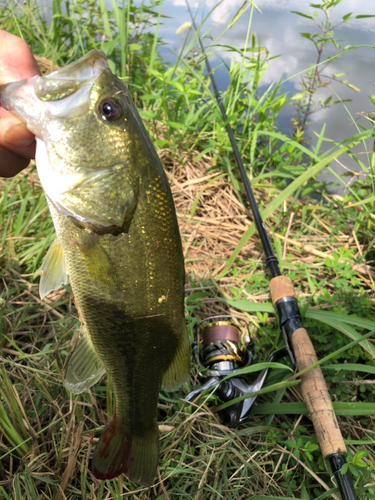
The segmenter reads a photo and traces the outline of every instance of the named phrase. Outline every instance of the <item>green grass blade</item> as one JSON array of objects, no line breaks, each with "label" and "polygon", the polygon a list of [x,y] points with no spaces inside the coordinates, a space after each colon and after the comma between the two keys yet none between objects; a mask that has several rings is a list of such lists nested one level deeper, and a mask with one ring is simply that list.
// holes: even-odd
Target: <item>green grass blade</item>
[{"label": "green grass blade", "polygon": [[337,371],[341,370],[345,370],[363,372],[373,374],[375,374],[375,367],[362,364],[350,363],[336,363],[338,364],[333,364],[325,365],[321,368],[328,369],[333,369]]},{"label": "green grass blade", "polygon": [[[301,415],[308,415],[308,410],[306,404],[301,402],[296,402],[294,403],[275,403],[257,404],[253,409],[251,413],[255,415],[269,415],[275,414],[280,415],[285,414],[294,415],[292,414]],[[363,403],[341,402],[333,402],[333,407],[336,415],[343,416],[364,416],[375,415],[375,403]]]}]

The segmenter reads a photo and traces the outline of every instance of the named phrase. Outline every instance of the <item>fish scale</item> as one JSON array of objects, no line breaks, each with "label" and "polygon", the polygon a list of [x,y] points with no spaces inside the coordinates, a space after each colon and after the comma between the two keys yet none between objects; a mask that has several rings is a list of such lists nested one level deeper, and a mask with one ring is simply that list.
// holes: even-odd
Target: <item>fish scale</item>
[{"label": "fish scale", "polygon": [[68,358],[65,369],[65,386],[77,394],[89,388],[107,371],[110,378],[116,399],[116,410],[103,431],[93,457],[93,473],[100,479],[110,479],[124,472],[132,480],[144,485],[152,485],[158,458],[157,402],[161,384],[168,390],[176,390],[189,376],[189,343],[184,316],[184,268],[182,248],[172,196],[164,170],[126,88],[109,70],[104,54],[99,51],[92,51],[83,58],[50,75],[32,78],[0,89],[0,99],[5,107],[24,119],[28,127],[37,137],[37,168],[48,202],[58,237],[43,261],[40,288],[42,298],[69,278],[83,329],[74,349]]}]

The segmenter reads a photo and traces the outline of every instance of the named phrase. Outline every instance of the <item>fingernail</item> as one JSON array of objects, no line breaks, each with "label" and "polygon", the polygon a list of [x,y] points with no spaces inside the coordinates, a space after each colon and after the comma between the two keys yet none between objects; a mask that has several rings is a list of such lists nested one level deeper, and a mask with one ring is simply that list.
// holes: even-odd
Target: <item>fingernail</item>
[{"label": "fingernail", "polygon": [[4,143],[12,147],[21,148],[26,148],[31,146],[34,144],[35,138],[34,134],[31,133],[23,123],[18,123],[20,124],[14,125],[7,130],[4,136]]}]

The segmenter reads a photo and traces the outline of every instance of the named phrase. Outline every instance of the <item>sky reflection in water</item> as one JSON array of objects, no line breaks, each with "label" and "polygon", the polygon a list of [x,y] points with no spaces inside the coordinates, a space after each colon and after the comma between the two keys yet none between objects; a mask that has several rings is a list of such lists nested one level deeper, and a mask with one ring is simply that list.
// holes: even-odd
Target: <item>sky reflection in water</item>
[{"label": "sky reflection in water", "polygon": [[[310,64],[314,64],[317,58],[316,49],[310,41],[300,36],[300,32],[316,33],[317,29],[311,21],[289,12],[293,10],[309,13],[313,11],[308,0],[258,0],[257,5],[263,13],[254,12],[252,28],[262,46],[267,48],[271,56],[280,55],[278,58],[271,60],[268,68],[261,81],[260,91],[266,89],[271,83],[279,80],[284,73],[286,79],[308,68]],[[357,114],[363,111],[373,111],[374,107],[367,96],[375,94],[374,81],[375,49],[365,47],[346,54],[329,65],[328,74],[345,73],[349,82],[362,91],[357,93],[343,85],[334,82],[331,87],[341,99],[353,99],[349,103],[337,105],[311,115],[312,124],[309,128],[308,135],[314,140],[314,131],[319,132],[323,124],[327,123],[326,134],[330,139],[340,141],[358,132],[350,119],[348,112],[363,126],[370,127],[369,122]],[[175,34],[178,27],[185,22],[190,20],[186,7],[185,0],[166,0],[162,12],[173,19],[164,21],[159,34],[168,45],[161,50],[164,59],[171,61],[175,58],[171,49],[177,52],[181,50],[187,33]],[[375,17],[351,21],[335,30],[335,39],[339,39],[342,46],[364,44],[375,45]],[[204,26],[203,33],[209,30],[214,40],[220,35],[244,1],[224,0],[211,14]],[[375,14],[375,3],[368,0],[343,0],[333,11],[332,19],[334,24],[341,21],[343,15],[352,12],[356,15],[361,14]],[[247,12],[221,39],[219,43],[243,47],[245,41],[249,17]],[[201,21],[202,11],[206,16],[218,2],[214,0],[205,0],[201,2],[190,0],[190,5],[194,13],[198,8],[197,24]],[[290,119],[294,113],[292,108],[284,107],[280,117],[279,128],[286,133],[291,131]],[[282,89],[295,95],[300,89],[300,76],[296,76],[285,82]],[[218,86],[223,90],[229,81],[224,67],[217,71]],[[339,159],[346,167],[353,168],[355,164],[345,155]],[[211,62],[214,67],[220,65],[219,56],[212,56]],[[331,164],[340,175],[345,171],[339,164]],[[327,88],[320,92],[326,98],[333,92]],[[329,189],[342,194],[342,187]],[[364,151],[363,146],[358,146],[355,151]],[[368,165],[365,154],[360,159]],[[331,49],[324,54],[328,56],[333,53]],[[221,53],[222,57],[231,57]],[[334,178],[324,176],[330,180]]]}]

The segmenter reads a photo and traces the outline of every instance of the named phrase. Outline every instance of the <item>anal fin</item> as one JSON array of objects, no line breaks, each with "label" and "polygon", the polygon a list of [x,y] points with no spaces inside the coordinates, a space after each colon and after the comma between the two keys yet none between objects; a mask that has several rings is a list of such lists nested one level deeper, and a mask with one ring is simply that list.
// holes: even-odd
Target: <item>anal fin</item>
[{"label": "anal fin", "polygon": [[64,386],[70,391],[76,394],[82,393],[93,385],[102,377],[105,372],[105,370],[93,348],[91,340],[83,328],[82,333],[75,348],[68,361],[64,376]]},{"label": "anal fin", "polygon": [[190,365],[190,345],[188,335],[184,324],[184,331],[179,343],[175,356],[163,377],[162,386],[168,391],[175,391],[185,383],[189,379]]},{"label": "anal fin", "polygon": [[60,288],[61,284],[68,284],[68,275],[67,275],[65,259],[63,253],[61,244],[57,238],[56,238],[49,249],[43,261],[41,268],[41,273],[42,271],[39,287],[40,298],[42,299],[51,292]]}]

